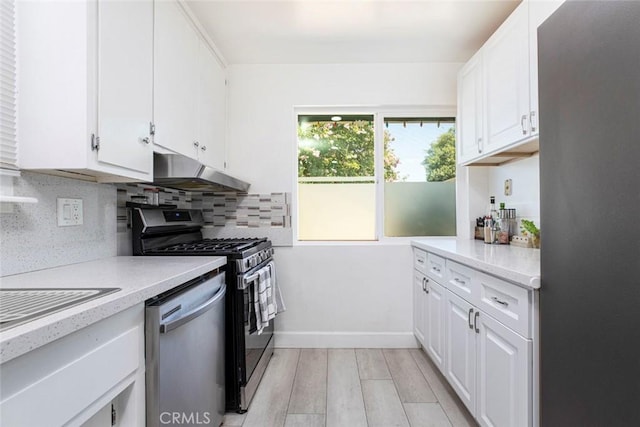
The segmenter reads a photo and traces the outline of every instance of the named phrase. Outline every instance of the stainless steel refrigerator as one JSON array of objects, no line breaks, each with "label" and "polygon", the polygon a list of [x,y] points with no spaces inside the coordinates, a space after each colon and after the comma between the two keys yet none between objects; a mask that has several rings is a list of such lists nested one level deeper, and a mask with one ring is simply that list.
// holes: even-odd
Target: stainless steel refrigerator
[{"label": "stainless steel refrigerator", "polygon": [[567,1],[538,29],[540,113],[541,255],[540,323],[541,343],[541,426],[640,426],[640,223],[635,215],[640,215],[640,1]]}]

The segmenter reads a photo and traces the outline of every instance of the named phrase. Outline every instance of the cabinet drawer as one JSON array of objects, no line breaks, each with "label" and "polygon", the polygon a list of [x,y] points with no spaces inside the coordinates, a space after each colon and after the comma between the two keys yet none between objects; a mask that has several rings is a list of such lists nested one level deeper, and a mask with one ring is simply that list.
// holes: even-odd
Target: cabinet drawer
[{"label": "cabinet drawer", "polygon": [[473,304],[477,304],[477,287],[473,283],[476,279],[478,272],[470,268],[447,259],[446,268],[446,283],[449,290]]},{"label": "cabinet drawer", "polygon": [[424,274],[428,273],[427,272],[427,253],[424,251],[420,249],[414,247],[413,249],[414,253],[414,268]]},{"label": "cabinet drawer", "polygon": [[479,295],[476,304],[480,310],[489,314],[502,323],[526,338],[531,338],[531,292],[525,289],[497,278],[480,272],[476,272],[477,284]]},{"label": "cabinet drawer", "polygon": [[430,276],[434,279],[441,283],[444,281],[446,269],[445,268],[445,259],[439,256],[432,253],[427,253],[427,269],[426,274]]}]

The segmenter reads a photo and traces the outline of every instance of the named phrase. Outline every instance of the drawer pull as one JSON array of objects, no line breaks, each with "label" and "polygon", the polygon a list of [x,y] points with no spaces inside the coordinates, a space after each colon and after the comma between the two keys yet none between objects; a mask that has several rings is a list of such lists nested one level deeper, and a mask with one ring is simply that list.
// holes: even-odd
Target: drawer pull
[{"label": "drawer pull", "polygon": [[422,288],[425,293],[426,291],[426,281],[427,279],[423,277],[422,282]]},{"label": "drawer pull", "polygon": [[428,286],[429,279],[425,279],[425,291],[428,295],[429,291]]},{"label": "drawer pull", "polygon": [[479,333],[479,329],[477,325],[477,321],[480,314],[479,310],[478,312],[477,310],[474,317],[474,322],[475,332],[478,333]]},{"label": "drawer pull", "polygon": [[507,303],[509,302],[503,301],[494,296],[492,298],[493,301],[506,307],[510,304]]},{"label": "drawer pull", "polygon": [[418,263],[423,264],[424,264],[424,260],[419,258],[417,260]]},{"label": "drawer pull", "polygon": [[473,308],[471,308],[469,309],[468,318],[468,324],[470,329],[473,329],[473,325],[471,320],[471,316],[473,313]]},{"label": "drawer pull", "polygon": [[466,283],[465,281],[461,280],[460,279],[456,277],[455,279],[454,277],[454,280],[455,282],[460,284],[463,285]]}]

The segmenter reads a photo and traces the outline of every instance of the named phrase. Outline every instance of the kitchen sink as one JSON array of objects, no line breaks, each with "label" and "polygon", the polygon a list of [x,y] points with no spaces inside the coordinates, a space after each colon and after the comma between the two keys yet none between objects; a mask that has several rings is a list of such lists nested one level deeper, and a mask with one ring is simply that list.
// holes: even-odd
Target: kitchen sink
[{"label": "kitchen sink", "polygon": [[8,329],[27,322],[50,314],[120,290],[120,288],[93,288],[71,289],[62,288],[56,289],[33,288],[25,289],[6,289],[0,289],[0,331]]}]

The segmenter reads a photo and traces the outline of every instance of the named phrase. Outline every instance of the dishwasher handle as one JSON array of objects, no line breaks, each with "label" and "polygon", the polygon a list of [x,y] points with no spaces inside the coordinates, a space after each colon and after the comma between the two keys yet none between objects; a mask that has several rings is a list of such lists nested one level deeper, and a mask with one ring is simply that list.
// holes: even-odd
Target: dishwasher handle
[{"label": "dishwasher handle", "polygon": [[209,299],[202,304],[178,318],[165,323],[160,323],[160,333],[166,333],[198,317],[210,309],[220,300],[224,297],[226,290],[226,285],[222,284],[218,291]]}]

